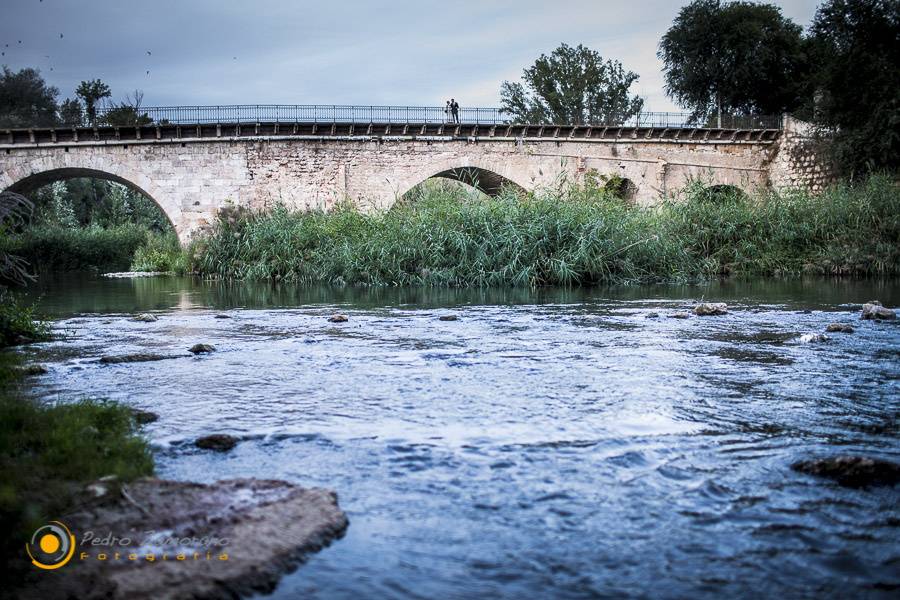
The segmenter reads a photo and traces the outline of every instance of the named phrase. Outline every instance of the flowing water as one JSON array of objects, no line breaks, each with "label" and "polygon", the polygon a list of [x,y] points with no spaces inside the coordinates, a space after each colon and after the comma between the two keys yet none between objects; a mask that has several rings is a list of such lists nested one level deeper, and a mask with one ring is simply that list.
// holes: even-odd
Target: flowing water
[{"label": "flowing water", "polygon": [[[859,304],[877,297],[888,306],[900,305],[900,282],[760,282],[574,290],[342,290],[219,284],[180,278],[120,280],[82,277],[46,281],[33,293],[63,339],[23,349],[50,369],[35,380],[35,393],[51,401],[103,396],[157,413],[160,419],[144,428],[156,448],[157,471],[161,477],[202,481],[236,477],[274,478],[335,489],[351,521],[346,535],[280,581],[275,597],[397,598],[657,596],[890,596],[900,590],[900,486],[851,490],[789,469],[794,460],[848,453],[900,461],[900,325],[859,320]],[[193,448],[193,438],[215,432],[235,434],[244,441],[224,455]],[[101,355],[134,352],[181,353],[177,360],[111,365],[96,362]],[[669,318],[701,298],[730,303],[726,317]],[[830,322],[851,323],[855,334],[830,334],[827,342],[801,343],[800,334],[822,332]],[[185,349],[197,342],[214,344],[216,353],[194,358]],[[133,322],[131,314],[151,311],[160,317],[155,323]],[[350,316],[347,323],[329,324],[326,317],[337,310]]]}]

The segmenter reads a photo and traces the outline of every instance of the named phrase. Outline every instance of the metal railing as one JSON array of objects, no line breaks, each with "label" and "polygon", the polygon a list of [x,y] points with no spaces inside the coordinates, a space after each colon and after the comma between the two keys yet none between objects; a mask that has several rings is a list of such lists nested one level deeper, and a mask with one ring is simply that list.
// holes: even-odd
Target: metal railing
[{"label": "metal railing", "polygon": [[[287,123],[453,123],[455,118],[442,107],[399,106],[308,105],[229,105],[141,107],[138,112],[159,124],[234,124],[270,122]],[[611,120],[605,123],[591,123],[595,126],[657,127],[678,128],[719,127],[716,116],[700,122],[693,119],[691,113],[677,112],[643,112],[626,120]],[[499,108],[460,107],[458,117],[460,124],[498,125],[516,122],[513,117]],[[781,129],[781,116],[733,115],[722,115],[721,127],[728,129]],[[105,124],[107,113],[115,109],[101,108],[97,110],[98,124]]]}]

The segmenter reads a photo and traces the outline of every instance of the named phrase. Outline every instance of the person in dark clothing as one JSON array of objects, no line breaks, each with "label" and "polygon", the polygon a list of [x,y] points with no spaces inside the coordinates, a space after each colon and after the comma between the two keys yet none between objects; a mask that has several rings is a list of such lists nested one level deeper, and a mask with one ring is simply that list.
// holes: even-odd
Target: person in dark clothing
[{"label": "person in dark clothing", "polygon": [[459,104],[455,100],[451,98],[450,105],[453,121],[458,124],[459,122]]}]

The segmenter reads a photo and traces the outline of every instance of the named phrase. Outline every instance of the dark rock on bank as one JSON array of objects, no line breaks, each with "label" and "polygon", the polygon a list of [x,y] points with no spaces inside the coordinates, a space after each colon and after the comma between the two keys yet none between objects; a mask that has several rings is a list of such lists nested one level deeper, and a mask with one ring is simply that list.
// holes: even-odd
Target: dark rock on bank
[{"label": "dark rock on bank", "polygon": [[164,355],[152,353],[134,353],[136,354],[114,355],[105,355],[98,360],[102,363],[108,364],[129,363],[155,361],[179,358],[177,355]]},{"label": "dark rock on bank", "polygon": [[849,325],[840,323],[830,323],[826,328],[826,332],[831,333],[853,333],[854,331],[853,327]]},{"label": "dark rock on bank", "polygon": [[[77,539],[72,564],[51,574],[32,569],[26,586],[10,597],[53,600],[68,598],[92,599],[175,598],[238,598],[272,591],[282,575],[293,569],[309,555],[342,536],[348,525],[347,517],[339,507],[335,493],[326,489],[302,488],[283,481],[248,479],[225,480],[209,485],[144,478],[126,485],[111,485],[100,495],[86,493],[76,512],[61,517]],[[94,532],[95,538],[116,537],[116,544],[96,545],[84,541],[86,532]],[[101,552],[106,560],[97,559]]]},{"label": "dark rock on bank", "polygon": [[154,422],[158,420],[159,416],[155,413],[148,411],[140,409],[132,408],[131,413],[134,419],[137,424],[142,425]]},{"label": "dark rock on bank", "polygon": [[848,487],[861,487],[879,485],[892,485],[900,482],[900,464],[882,460],[858,456],[837,456],[821,459],[798,461],[791,465],[792,469],[799,472],[835,480],[838,484]]},{"label": "dark rock on bank", "polygon": [[694,313],[699,316],[716,316],[723,315],[728,313],[727,304],[723,303],[700,303],[694,309]]},{"label": "dark rock on bank", "polygon": [[895,311],[882,306],[881,302],[874,300],[863,305],[861,318],[865,320],[896,320],[896,315]]},{"label": "dark rock on bank", "polygon": [[211,345],[207,344],[198,343],[189,348],[189,352],[196,354],[210,353],[215,351],[215,347]]},{"label": "dark rock on bank", "polygon": [[212,450],[220,452],[225,452],[235,447],[238,442],[236,437],[225,434],[212,434],[196,439],[195,444],[198,448]]}]

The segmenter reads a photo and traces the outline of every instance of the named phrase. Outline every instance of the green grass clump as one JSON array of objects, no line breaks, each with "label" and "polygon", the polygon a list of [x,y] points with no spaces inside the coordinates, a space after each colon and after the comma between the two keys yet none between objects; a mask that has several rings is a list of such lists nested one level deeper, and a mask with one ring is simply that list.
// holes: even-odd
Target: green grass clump
[{"label": "green grass clump", "polygon": [[148,232],[144,243],[136,249],[130,267],[131,271],[156,272],[170,272],[181,275],[190,272],[189,257],[182,247],[176,235],[171,233],[165,235]]},{"label": "green grass clump", "polygon": [[752,197],[713,193],[699,183],[651,208],[633,207],[600,188],[571,186],[553,192],[519,195],[509,190],[495,198],[475,197],[448,186],[429,186],[384,213],[364,214],[347,205],[330,212],[291,212],[282,207],[263,214],[241,214],[220,220],[213,236],[194,246],[194,268],[202,274],[241,279],[270,279],[290,282],[369,285],[508,286],[577,285],[687,281],[729,275],[797,275],[803,273],[862,275],[900,275],[900,193],[889,177],[872,177],[861,185],[840,185],[817,197],[798,192],[768,192]]},{"label": "green grass clump", "polygon": [[7,289],[0,286],[0,349],[18,344],[46,340],[50,337],[49,325],[34,318],[34,307],[24,305],[21,299]]}]

